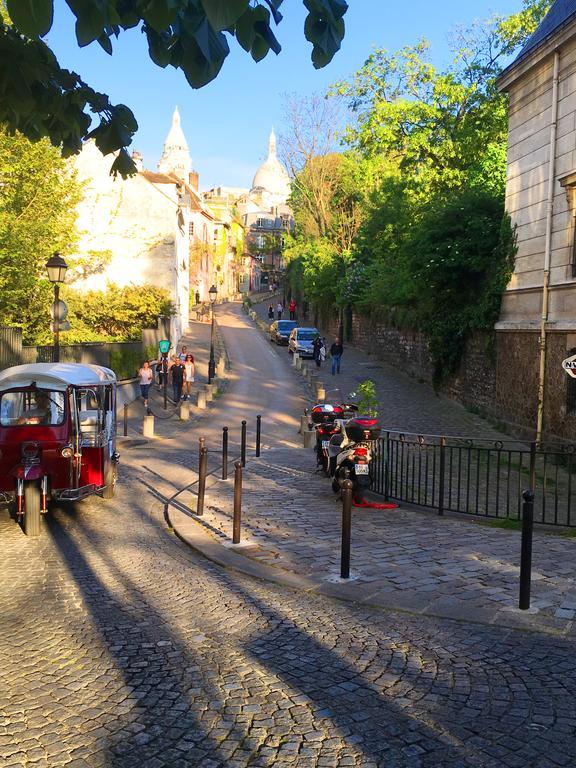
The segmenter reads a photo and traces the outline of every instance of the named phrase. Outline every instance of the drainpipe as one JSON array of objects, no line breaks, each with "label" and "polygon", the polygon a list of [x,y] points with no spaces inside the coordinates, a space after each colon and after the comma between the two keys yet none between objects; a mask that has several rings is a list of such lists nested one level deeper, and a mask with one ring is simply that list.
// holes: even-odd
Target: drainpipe
[{"label": "drainpipe", "polygon": [[546,356],[547,346],[547,326],[548,316],[550,271],[552,236],[555,171],[555,158],[557,127],[558,99],[559,66],[560,54],[558,50],[554,52],[553,77],[549,154],[549,173],[547,199],[545,248],[543,277],[542,300],[542,309],[540,329],[540,348],[536,442],[540,445],[542,437],[545,391]]}]

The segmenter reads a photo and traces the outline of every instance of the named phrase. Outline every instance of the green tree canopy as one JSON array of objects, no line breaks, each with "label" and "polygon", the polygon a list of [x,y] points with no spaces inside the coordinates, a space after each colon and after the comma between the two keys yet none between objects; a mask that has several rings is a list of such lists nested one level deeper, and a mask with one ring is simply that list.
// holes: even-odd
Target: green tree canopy
[{"label": "green tree canopy", "polygon": [[76,241],[76,206],[80,198],[81,191],[73,173],[58,151],[46,140],[33,143],[18,133],[12,136],[0,129],[0,310],[3,324],[22,327],[24,342],[33,343],[44,330],[48,331],[52,293],[45,269],[46,261],[56,250],[65,255],[71,252]]},{"label": "green tree canopy", "polygon": [[[19,130],[33,141],[46,136],[55,146],[61,147],[65,156],[79,151],[83,140],[92,137],[103,154],[119,151],[111,170],[126,175],[136,171],[127,149],[138,126],[130,109],[122,104],[112,105],[106,95],[96,92],[75,73],[62,69],[44,38],[53,26],[54,0],[5,0],[10,17],[0,10],[0,121],[11,131]],[[201,88],[216,77],[229,53],[229,40],[234,39],[256,61],[263,59],[271,49],[277,54],[282,50],[272,28],[283,20],[279,9],[284,0],[108,0],[66,0],[76,18],[76,38],[80,47],[96,42],[111,55],[114,43],[127,29],[138,28],[146,35],[150,59],[160,67],[171,66],[182,71],[192,88]],[[312,63],[317,69],[329,63],[339,48],[345,32],[344,18],[347,8],[346,0],[302,0],[308,12],[304,30],[306,39],[312,43]],[[97,125],[92,127],[93,115],[97,116]]]}]

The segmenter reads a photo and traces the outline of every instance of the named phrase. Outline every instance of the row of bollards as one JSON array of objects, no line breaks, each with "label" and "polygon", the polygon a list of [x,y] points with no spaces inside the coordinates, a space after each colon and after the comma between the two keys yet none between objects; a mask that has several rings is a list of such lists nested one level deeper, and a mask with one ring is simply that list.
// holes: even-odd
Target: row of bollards
[{"label": "row of bollards", "polygon": [[[241,453],[240,460],[235,462],[234,485],[233,532],[233,544],[240,544],[241,527],[242,468],[246,465],[246,451],[247,423],[244,419],[241,423]],[[201,437],[199,441],[198,474],[198,493],[196,515],[202,517],[204,510],[204,503],[206,488],[206,481],[208,474],[208,451],[205,438]],[[228,462],[229,428],[225,425],[222,429],[222,480],[228,480]],[[261,450],[261,416],[258,415],[256,421],[256,441],[255,452],[256,456],[260,456]]]}]

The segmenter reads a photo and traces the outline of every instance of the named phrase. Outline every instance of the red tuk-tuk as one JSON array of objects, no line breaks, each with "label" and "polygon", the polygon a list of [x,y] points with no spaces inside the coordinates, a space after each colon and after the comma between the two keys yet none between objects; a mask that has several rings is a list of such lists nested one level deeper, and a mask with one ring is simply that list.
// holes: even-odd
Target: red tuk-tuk
[{"label": "red tuk-tuk", "polygon": [[69,363],[40,363],[13,367],[0,372],[0,503],[16,504],[16,513],[26,534],[34,536],[40,533],[41,514],[46,512],[49,499],[78,500],[95,493],[108,500],[115,495],[118,455],[115,449],[116,429],[116,376],[112,370],[100,366]]}]

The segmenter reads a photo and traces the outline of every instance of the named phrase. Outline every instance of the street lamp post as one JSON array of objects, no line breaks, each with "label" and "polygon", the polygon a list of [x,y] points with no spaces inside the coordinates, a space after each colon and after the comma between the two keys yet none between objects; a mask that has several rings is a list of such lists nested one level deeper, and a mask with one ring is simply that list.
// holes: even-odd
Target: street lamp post
[{"label": "street lamp post", "polygon": [[212,285],[208,291],[209,295],[211,310],[211,326],[210,349],[210,355],[208,369],[208,383],[210,384],[215,377],[215,366],[216,368],[214,352],[214,306],[217,296],[217,289],[215,285]]},{"label": "street lamp post", "polygon": [[59,362],[60,358],[60,353],[59,336],[61,319],[64,320],[67,312],[65,305],[59,301],[59,291],[60,283],[64,282],[68,265],[59,253],[54,253],[46,263],[46,268],[49,280],[54,286],[54,300],[52,313],[53,317],[53,332],[54,336],[53,349],[53,362]]}]

